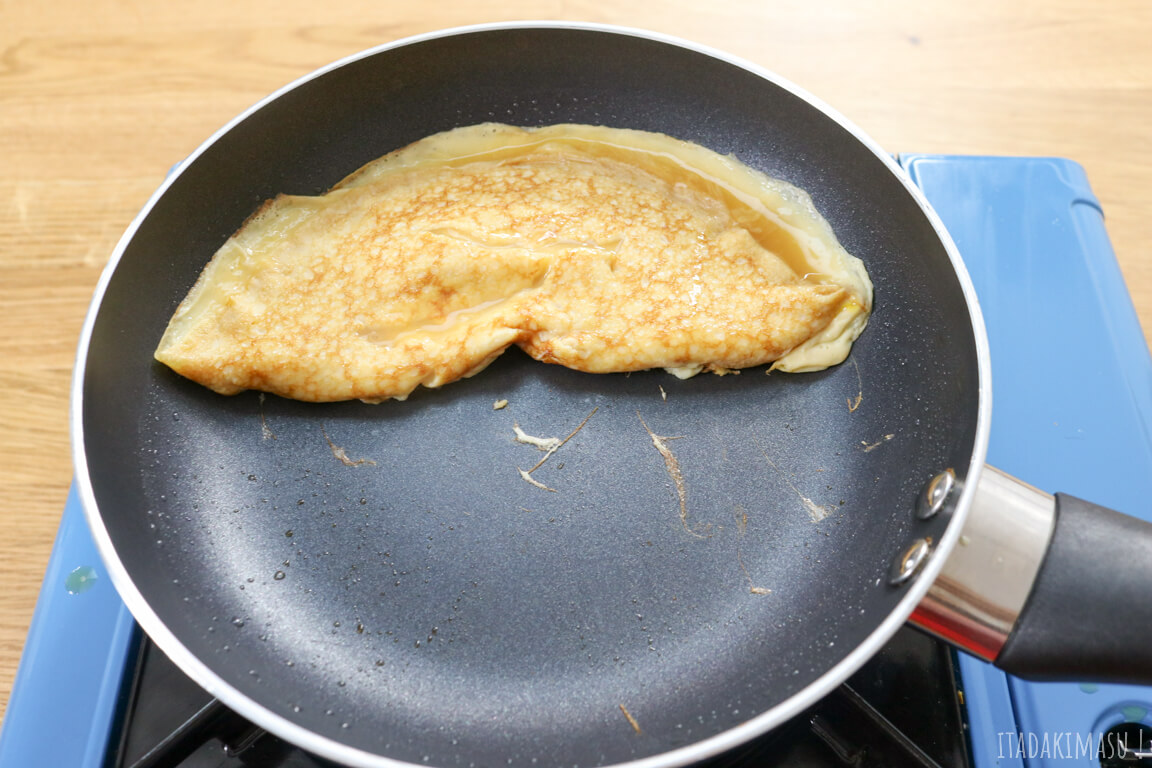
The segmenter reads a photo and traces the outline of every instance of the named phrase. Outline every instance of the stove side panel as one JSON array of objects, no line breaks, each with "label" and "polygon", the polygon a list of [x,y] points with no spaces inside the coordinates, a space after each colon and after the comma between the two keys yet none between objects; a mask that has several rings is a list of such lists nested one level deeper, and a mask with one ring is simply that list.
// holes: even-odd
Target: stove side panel
[{"label": "stove side panel", "polygon": [[105,762],[109,737],[118,707],[122,684],[137,630],[136,624],[111,583],[87,527],[78,497],[73,490],[68,497],[8,704],[0,737],[0,768],[26,768],[30,766],[68,766],[72,768],[101,768]]},{"label": "stove side panel", "polygon": [[[907,155],[902,163],[932,202],[956,242],[973,279],[987,323],[993,375],[993,417],[988,462],[1044,490],[1067,492],[1143,518],[1152,514],[1146,502],[1152,491],[1152,359],[1105,228],[1102,210],[1080,165],[1065,159]],[[973,757],[977,768],[1026,764],[1032,768],[1093,763],[1108,728],[1126,721],[1152,726],[1152,689],[1135,686],[1026,682],[964,656],[959,663],[968,701]]]}]

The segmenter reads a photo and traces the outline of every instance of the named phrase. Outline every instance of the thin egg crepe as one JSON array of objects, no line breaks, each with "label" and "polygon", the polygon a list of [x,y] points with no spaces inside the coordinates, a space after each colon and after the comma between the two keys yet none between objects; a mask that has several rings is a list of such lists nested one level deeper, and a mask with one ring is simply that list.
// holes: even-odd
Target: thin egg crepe
[{"label": "thin egg crepe", "polygon": [[486,123],[436,134],[369,163],[320,197],[282,195],[265,204],[217,252],[172,317],[154,357],[182,375],[225,395],[253,389],[307,401],[403,399],[419,386],[438,387],[480,371],[513,344],[537,359],[592,373],[616,373],[663,367],[681,377],[765,365],[792,372],[817,370],[842,362],[868,321],[873,291],[862,262],[845,251],[804,192],[702,147],[657,133],[581,125],[526,128]]}]

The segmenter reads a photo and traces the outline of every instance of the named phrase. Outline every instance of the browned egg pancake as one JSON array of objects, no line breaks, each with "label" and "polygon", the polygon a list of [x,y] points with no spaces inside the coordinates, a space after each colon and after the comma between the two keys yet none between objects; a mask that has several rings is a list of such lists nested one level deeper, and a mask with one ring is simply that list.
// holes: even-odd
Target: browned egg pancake
[{"label": "browned egg pancake", "polygon": [[655,133],[576,124],[528,129],[487,123],[436,134],[369,163],[321,197],[279,195],[255,214],[218,250],[172,318],[154,356],[179,373],[224,395],[254,389],[306,401],[403,399],[418,386],[436,387],[478,373],[513,343],[536,359],[598,374],[664,368],[684,378],[706,369],[721,372],[769,363],[785,371],[818,370],[843,361],[871,312],[872,288],[861,261],[845,252],[804,192],[700,146]]}]

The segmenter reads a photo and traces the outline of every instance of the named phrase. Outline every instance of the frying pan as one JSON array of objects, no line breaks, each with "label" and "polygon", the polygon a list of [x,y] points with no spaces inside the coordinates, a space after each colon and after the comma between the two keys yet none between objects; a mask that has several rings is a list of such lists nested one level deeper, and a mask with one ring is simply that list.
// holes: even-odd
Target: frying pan
[{"label": "frying pan", "polygon": [[[718,52],[641,31],[570,24],[516,24],[451,30],[389,44],[324,68],[262,101],[216,134],[172,174],[125,234],[100,282],[80,343],[73,399],[74,459],[89,523],[117,587],[145,631],[190,676],[240,714],[310,751],[352,765],[686,764],[728,749],[800,712],[852,673],[921,605],[921,621],[963,644],[966,626],[934,580],[994,615],[996,596],[971,595],[949,556],[971,520],[1003,517],[993,485],[1041,516],[1034,547],[1054,552],[1021,569],[1041,585],[1015,612],[1037,612],[1036,630],[966,643],[1035,676],[1066,673],[1071,656],[1090,660],[1084,675],[1152,677],[1149,650],[1120,621],[1087,651],[1083,632],[1051,628],[1066,588],[1075,603],[1095,605],[1083,590],[1107,583],[1128,621],[1147,624],[1148,533],[1129,518],[1003,480],[983,467],[990,414],[988,348],[974,293],[951,241],[925,201],[885,153],[831,109],[771,74]],[[848,250],[864,260],[876,287],[876,311],[847,363],[820,373],[674,378],[660,372],[598,376],[545,365],[512,350],[475,378],[414,394],[406,402],[306,404],[251,393],[222,398],[153,362],[152,353],[167,320],[212,254],[262,201],[279,193],[318,194],[369,160],[436,131],[491,120],[523,125],[578,122],[657,131],[697,142],[806,189]],[[517,472],[541,456],[514,438],[513,424],[534,435],[564,437],[584,425],[534,476],[555,492],[525,484]],[[649,430],[674,454],[682,475],[685,506]],[[1083,566],[1055,550],[1099,547]],[[961,547],[978,569],[1003,558]]]}]

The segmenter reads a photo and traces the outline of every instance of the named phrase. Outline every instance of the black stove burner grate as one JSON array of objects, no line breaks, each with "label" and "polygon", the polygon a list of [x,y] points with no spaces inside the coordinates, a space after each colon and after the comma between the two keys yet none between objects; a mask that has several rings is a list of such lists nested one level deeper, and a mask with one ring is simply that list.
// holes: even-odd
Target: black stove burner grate
[{"label": "black stove burner grate", "polygon": [[[823,700],[774,731],[700,765],[696,768],[873,768],[970,768],[962,701],[951,648],[915,630],[905,627],[872,659],[847,682]],[[339,768],[336,764],[303,751],[247,722],[213,698],[176,668],[146,637],[142,637],[125,699],[120,733],[107,762],[108,768]]]}]

